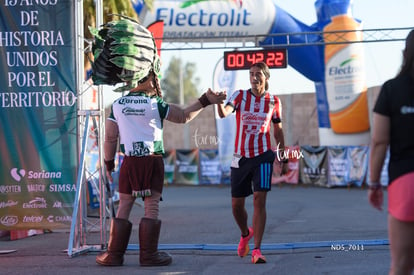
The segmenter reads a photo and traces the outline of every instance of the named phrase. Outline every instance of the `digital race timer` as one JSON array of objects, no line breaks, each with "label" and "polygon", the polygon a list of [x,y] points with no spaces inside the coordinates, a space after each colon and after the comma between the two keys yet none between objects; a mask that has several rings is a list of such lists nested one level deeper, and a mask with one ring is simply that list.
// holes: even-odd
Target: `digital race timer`
[{"label": "digital race timer", "polygon": [[269,68],[287,68],[287,53],[286,49],[266,49],[262,50],[238,51],[230,51],[224,52],[224,70],[238,70],[249,69],[254,63],[261,62],[265,62]]}]

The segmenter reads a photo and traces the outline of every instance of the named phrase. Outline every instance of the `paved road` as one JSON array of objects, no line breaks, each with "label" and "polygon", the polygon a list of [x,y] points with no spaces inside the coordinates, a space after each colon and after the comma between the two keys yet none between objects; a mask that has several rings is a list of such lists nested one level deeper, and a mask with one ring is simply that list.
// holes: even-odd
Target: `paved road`
[{"label": "paved road", "polygon": [[[25,239],[10,241],[4,238],[0,241],[0,250],[15,249],[14,253],[0,255],[0,274],[158,274],[210,274],[214,275],[231,274],[387,274],[389,266],[389,250],[387,233],[386,212],[380,212],[374,209],[368,204],[366,191],[358,188],[327,188],[300,186],[274,186],[268,197],[268,219],[263,242],[263,253],[269,262],[261,265],[251,265],[250,256],[240,259],[235,253],[240,234],[232,217],[230,206],[230,191],[228,186],[165,186],[160,212],[163,223],[160,240],[160,248],[166,250],[174,256],[172,265],[164,267],[140,267],[138,263],[138,222],[144,211],[139,205],[135,206],[131,218],[134,225],[123,267],[102,267],[95,263],[96,252],[92,251],[70,258],[65,251],[68,247],[69,232],[61,231],[34,236]],[[99,233],[93,230],[85,237],[90,248],[99,243]],[[252,215],[252,201],[251,197],[246,201],[250,219]]]}]

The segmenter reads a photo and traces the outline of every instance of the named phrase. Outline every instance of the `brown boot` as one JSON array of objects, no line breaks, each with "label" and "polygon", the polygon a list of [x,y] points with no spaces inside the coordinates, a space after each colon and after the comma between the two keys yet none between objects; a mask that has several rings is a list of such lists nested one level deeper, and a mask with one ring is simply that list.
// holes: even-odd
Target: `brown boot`
[{"label": "brown boot", "polygon": [[169,265],[172,261],[172,257],[167,253],[158,251],[158,244],[161,225],[161,221],[157,219],[142,218],[139,227],[140,259],[140,266],[160,266]]},{"label": "brown boot", "polygon": [[110,236],[108,244],[108,248],[106,252],[102,253],[96,257],[96,263],[107,266],[119,266],[123,264],[125,251],[126,251],[130,236],[132,228],[132,224],[128,220],[124,219],[113,218],[111,222]]}]

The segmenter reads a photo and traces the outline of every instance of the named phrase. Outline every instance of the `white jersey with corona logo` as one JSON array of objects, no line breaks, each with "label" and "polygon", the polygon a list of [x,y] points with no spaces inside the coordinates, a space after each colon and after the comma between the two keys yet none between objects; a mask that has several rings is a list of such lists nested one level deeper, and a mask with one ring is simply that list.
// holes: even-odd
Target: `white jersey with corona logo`
[{"label": "white jersey with corona logo", "polygon": [[164,154],[163,137],[163,120],[167,116],[169,109],[168,105],[162,98],[155,96],[149,96],[144,93],[131,93],[118,99],[113,103],[111,113],[108,119],[113,121],[118,124],[121,150],[126,156],[145,156],[155,154]]}]

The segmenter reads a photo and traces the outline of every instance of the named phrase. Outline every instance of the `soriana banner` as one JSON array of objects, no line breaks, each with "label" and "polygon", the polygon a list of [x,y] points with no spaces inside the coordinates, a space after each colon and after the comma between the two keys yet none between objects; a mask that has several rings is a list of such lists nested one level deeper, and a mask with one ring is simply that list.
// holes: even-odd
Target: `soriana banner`
[{"label": "soriana banner", "polygon": [[76,87],[75,66],[75,1],[65,0],[23,1],[5,0],[0,2],[0,58],[1,62],[0,89],[0,230],[48,228],[66,227],[70,224],[76,187],[77,153]]}]

